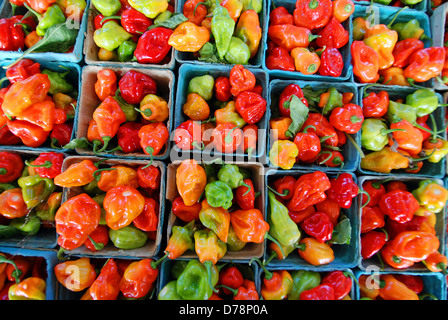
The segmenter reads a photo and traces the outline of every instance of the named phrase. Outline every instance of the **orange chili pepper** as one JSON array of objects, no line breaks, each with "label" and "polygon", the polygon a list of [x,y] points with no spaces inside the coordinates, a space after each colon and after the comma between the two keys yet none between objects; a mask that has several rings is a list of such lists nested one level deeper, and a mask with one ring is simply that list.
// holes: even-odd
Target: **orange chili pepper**
[{"label": "orange chili pepper", "polygon": [[205,120],[209,117],[210,113],[210,108],[206,100],[196,93],[189,93],[185,102],[182,108],[185,115],[189,117],[190,119],[195,120],[201,121]]},{"label": "orange chili pepper", "polygon": [[376,283],[376,280],[373,275],[371,275],[361,274],[358,280],[361,297],[365,297],[369,298],[373,300],[377,298],[379,294],[379,283]]},{"label": "orange chili pepper", "polygon": [[179,194],[182,198],[186,206],[191,206],[198,202],[205,188],[207,181],[207,176],[205,171],[203,167],[198,164],[194,159],[183,160],[177,169],[176,174],[176,181],[177,189]]},{"label": "orange chili pepper", "polygon": [[289,117],[279,117],[270,120],[270,127],[271,137],[274,141],[277,140],[286,140],[290,139],[290,138],[286,136],[286,131],[287,132],[293,120]]},{"label": "orange chili pepper", "polygon": [[268,272],[264,277],[261,290],[261,294],[264,300],[282,300],[287,298],[288,294],[292,291],[293,285],[293,280],[291,275],[288,271],[284,270],[279,270],[277,271]]},{"label": "orange chili pepper", "polygon": [[430,255],[435,252],[439,249],[440,243],[439,239],[434,234],[426,232],[418,231],[403,231],[396,236],[392,241],[393,250],[398,257],[416,262],[423,261]]},{"label": "orange chili pepper", "polygon": [[97,74],[97,80],[94,86],[95,92],[98,97],[100,101],[104,101],[108,96],[114,96],[116,92],[117,88],[117,77],[114,71],[110,69],[101,69]]},{"label": "orange chili pepper", "polygon": [[82,257],[75,260],[61,262],[54,267],[54,273],[56,277],[60,284],[69,290],[75,292],[79,292],[91,286],[91,285],[95,280],[97,276],[95,268],[91,262],[89,257]]},{"label": "orange chili pepper", "polygon": [[32,47],[33,46],[40,41],[43,37],[39,36],[36,31],[37,30],[33,30],[25,37],[24,42],[25,46],[28,48]]},{"label": "orange chili pepper", "polygon": [[412,266],[414,263],[413,261],[399,257],[395,254],[394,248],[392,244],[392,242],[388,241],[383,247],[380,251],[381,256],[384,262],[396,269],[404,269]]},{"label": "orange chili pepper", "polygon": [[16,120],[22,120],[27,121],[40,127],[45,131],[52,131],[55,120],[55,105],[53,101],[46,100],[39,102],[37,102],[31,106],[24,112],[16,115]]},{"label": "orange chili pepper", "polygon": [[234,125],[231,123],[223,123],[225,124],[220,124],[215,127],[212,134],[214,145],[219,152],[224,153],[232,153],[236,151],[243,143],[243,131],[239,127]]},{"label": "orange chili pepper", "polygon": [[256,151],[258,136],[258,126],[255,124],[249,124],[243,127],[243,135],[244,139],[243,146],[244,152],[248,154],[248,158],[251,159],[251,155]]},{"label": "orange chili pepper", "polygon": [[268,232],[270,227],[268,223],[264,220],[263,216],[260,210],[254,208],[249,210],[237,210],[230,213],[231,224],[235,232],[239,239],[245,242],[252,242],[259,243],[263,242]]},{"label": "orange chili pepper", "polygon": [[190,21],[186,21],[177,26],[169,37],[168,44],[172,46],[176,50],[184,52],[196,52],[200,50],[206,42],[207,43],[210,39],[210,34],[209,30],[205,27],[199,26],[194,23]]},{"label": "orange chili pepper", "polygon": [[301,240],[299,244],[298,252],[301,258],[302,258],[309,263],[316,266],[321,265],[328,264],[334,261],[334,252],[332,248],[328,244],[319,242],[318,240],[312,237],[306,237]]},{"label": "orange chili pepper", "polygon": [[145,199],[141,193],[136,188],[129,186],[118,186],[111,189],[107,192],[103,202],[103,206],[106,212],[106,223],[111,229],[116,230],[129,225],[136,217],[142,213],[145,205]]},{"label": "orange chili pepper", "polygon": [[79,186],[83,186],[90,183],[95,179],[93,173],[98,169],[92,161],[88,159],[86,159],[76,163],[72,164],[64,171],[58,175],[54,179],[54,183],[59,186],[67,188],[75,187]]},{"label": "orange chili pepper", "polygon": [[115,165],[110,168],[110,170],[107,169],[103,171],[99,172],[100,176],[98,183],[98,188],[101,190],[106,192],[115,187],[120,186],[131,186],[135,188],[139,187],[137,172],[136,170],[130,167],[123,165]]},{"label": "orange chili pepper", "polygon": [[355,6],[352,0],[336,0],[334,1],[333,2],[333,16],[340,22],[342,22],[348,19],[354,11],[355,10]]},{"label": "orange chili pepper", "polygon": [[138,109],[144,119],[150,122],[162,122],[167,120],[169,116],[169,110],[167,102],[163,98],[153,94],[147,94],[140,103],[140,108]]},{"label": "orange chili pepper", "polygon": [[315,74],[318,70],[320,66],[320,59],[316,52],[312,52],[307,48],[295,47],[297,48],[292,49],[290,53],[291,57],[294,59],[295,69],[303,74],[308,75]]},{"label": "orange chili pepper", "polygon": [[26,216],[29,211],[22,195],[22,188],[13,188],[15,189],[4,190],[0,195],[0,215],[1,215],[9,219],[12,219],[21,217]]},{"label": "orange chili pepper", "polygon": [[446,269],[448,264],[448,260],[446,256],[437,251],[428,256],[423,262],[423,263],[430,271],[435,272],[442,272],[445,274],[447,273]]},{"label": "orange chili pepper", "polygon": [[381,275],[381,281],[383,284],[379,291],[379,296],[384,300],[419,300],[418,296],[413,290],[409,289],[406,285],[399,281],[391,274]]}]

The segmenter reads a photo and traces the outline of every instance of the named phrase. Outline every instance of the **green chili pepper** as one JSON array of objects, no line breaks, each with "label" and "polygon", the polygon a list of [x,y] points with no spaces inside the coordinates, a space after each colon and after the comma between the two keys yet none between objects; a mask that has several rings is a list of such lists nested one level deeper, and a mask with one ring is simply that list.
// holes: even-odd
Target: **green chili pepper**
[{"label": "green chili pepper", "polygon": [[189,261],[187,260],[175,260],[172,265],[170,269],[170,274],[173,279],[178,279],[178,278],[183,271],[184,271]]},{"label": "green chili pepper", "polygon": [[45,69],[41,73],[47,75],[50,81],[50,88],[49,93],[51,94],[62,93],[69,93],[73,91],[74,87],[71,83],[66,80],[67,75],[70,73],[70,70],[67,71],[62,73],[49,70],[50,69]]},{"label": "green chili pepper", "polygon": [[300,295],[303,291],[312,289],[320,285],[321,281],[321,277],[319,272],[304,270],[299,270],[291,273],[293,280],[293,286],[292,290],[288,295],[288,300],[300,300]]},{"label": "green chili pepper", "polygon": [[376,3],[384,5],[388,5],[390,4],[392,0],[373,0],[374,3]]},{"label": "green chili pepper", "polygon": [[66,18],[63,11],[62,10],[57,4],[53,4],[55,5],[50,6],[40,19],[38,24],[36,28],[36,33],[40,36],[44,36],[48,28],[52,27],[51,26],[65,22]]},{"label": "green chili pepper", "polygon": [[109,51],[113,51],[119,47],[123,42],[131,38],[133,36],[128,32],[116,22],[111,20],[103,24],[103,26],[94,32],[94,42],[98,47],[103,48]]},{"label": "green chili pepper", "polygon": [[332,110],[338,107],[342,107],[343,105],[342,98],[342,94],[334,87],[332,87],[327,90],[330,94],[328,100],[328,102],[324,105],[322,110],[322,114],[326,116],[330,114]]},{"label": "green chili pepper", "polygon": [[47,202],[44,202],[36,208],[36,214],[42,221],[53,222],[55,221],[55,215],[61,203],[62,199],[62,192],[58,192],[53,194],[49,197]]},{"label": "green chili pepper", "polygon": [[120,44],[120,45],[117,50],[118,59],[122,62],[129,62],[133,60],[134,58],[134,52],[137,46],[137,43],[130,39],[129,39]]},{"label": "green chili pepper", "polygon": [[138,120],[139,114],[135,105],[127,103],[122,97],[120,93],[120,90],[117,90],[113,98],[117,101],[125,115],[127,123],[128,122],[134,122]]},{"label": "green chili pepper", "polygon": [[95,195],[103,192],[98,186],[98,182],[95,178],[93,181],[87,184],[82,187],[84,192],[85,192],[90,195]]},{"label": "green chili pepper", "polygon": [[232,189],[234,189],[240,186],[245,186],[249,189],[251,187],[244,183],[243,178],[244,178],[237,165],[229,164],[225,164],[218,172],[218,177],[219,181],[221,181],[225,183]]},{"label": "green chili pepper", "polygon": [[17,229],[20,233],[24,235],[31,236],[35,235],[39,232],[41,225],[41,219],[35,214],[31,214],[26,216],[18,218],[15,218],[11,220],[9,225]]},{"label": "green chili pepper", "polygon": [[205,195],[208,202],[210,206],[215,207],[221,207],[227,210],[232,206],[233,200],[233,193],[231,188],[225,182],[219,181],[214,181],[207,184],[205,188]]},{"label": "green chili pepper", "polygon": [[121,2],[118,0],[92,0],[92,3],[99,12],[105,17],[114,15],[115,14],[121,9]]},{"label": "green chili pepper", "polygon": [[227,51],[224,56],[224,58],[228,63],[233,64],[239,64],[243,65],[248,64],[250,57],[251,54],[249,46],[241,39],[237,37],[232,37]]},{"label": "green chili pepper", "polygon": [[206,267],[202,263],[195,259],[191,259],[188,263],[183,272],[179,276],[176,283],[176,290],[178,295],[184,299],[189,300],[208,300],[213,293],[213,289],[210,285],[211,282],[213,286],[217,284],[217,279],[210,279]]},{"label": "green chili pepper", "polygon": [[299,229],[297,224],[290,218],[288,209],[278,200],[273,192],[269,191],[268,193],[269,203],[269,208],[268,212],[267,221],[270,226],[269,230],[269,234],[278,241],[281,246],[287,248],[295,247],[301,239],[301,233]]},{"label": "green chili pepper", "polygon": [[214,77],[210,75],[206,74],[207,75],[193,77],[189,82],[188,88],[187,90],[187,94],[194,93],[195,93],[201,96],[204,100],[209,101],[213,97],[214,81]]},{"label": "green chili pepper", "polygon": [[392,122],[397,122],[402,120],[406,120],[413,124],[417,123],[416,122],[417,116],[417,110],[413,107],[409,105],[393,101],[389,101],[389,105],[387,113],[389,121]]},{"label": "green chili pepper", "polygon": [[378,118],[369,118],[364,120],[361,131],[361,143],[362,147],[368,150],[373,151],[379,151],[383,149],[387,145],[389,141],[388,133],[393,131],[388,129],[387,124],[382,119]]},{"label": "green chili pepper", "polygon": [[215,0],[216,6],[213,11],[213,15],[211,23],[211,29],[215,42],[219,57],[223,59],[230,45],[232,36],[234,32],[235,26],[235,22],[231,17],[228,11],[225,7],[221,6],[218,0]]},{"label": "green chili pepper", "polygon": [[234,228],[230,224],[228,236],[226,244],[227,244],[227,250],[232,252],[236,252],[241,250],[246,246],[247,242],[245,242],[239,239],[235,232]]},{"label": "green chili pepper", "polygon": [[171,280],[173,281],[168,282],[160,291],[157,298],[159,300],[183,300],[183,299],[177,292],[177,281],[175,280]]},{"label": "green chili pepper", "polygon": [[171,18],[172,14],[173,15],[171,11],[167,10],[161,13],[154,19],[153,24],[156,25],[161,24],[161,23],[166,21]]},{"label": "green chili pepper", "polygon": [[110,239],[116,248],[128,250],[131,249],[136,249],[144,246],[148,238],[148,234],[132,225],[128,225],[117,230],[109,229],[109,235]]},{"label": "green chili pepper", "polygon": [[42,202],[47,200],[56,187],[52,179],[47,178],[43,178],[38,175],[28,176],[22,177],[17,180],[18,184],[22,189],[22,195],[28,209],[34,208],[35,207]]},{"label": "green chili pepper", "polygon": [[240,0],[243,6],[242,12],[246,11],[251,9],[258,13],[262,12],[263,2],[262,0]]},{"label": "green chili pepper", "polygon": [[416,110],[417,117],[422,117],[431,113],[436,110],[440,106],[447,106],[444,104],[439,104],[439,99],[434,91],[430,89],[418,89],[413,93],[406,96],[406,104],[412,107]]},{"label": "green chili pepper", "polygon": [[394,24],[390,26],[390,29],[397,31],[399,37],[399,41],[406,39],[412,38],[417,39],[429,39],[424,33],[423,27],[422,29],[419,22],[417,19],[412,19],[410,20],[405,22],[401,22],[395,23]]}]

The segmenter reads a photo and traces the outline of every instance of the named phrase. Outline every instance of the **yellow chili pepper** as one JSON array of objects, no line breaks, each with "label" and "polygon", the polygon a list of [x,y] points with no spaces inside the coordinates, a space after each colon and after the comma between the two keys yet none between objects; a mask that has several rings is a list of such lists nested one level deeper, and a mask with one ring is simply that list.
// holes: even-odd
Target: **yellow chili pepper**
[{"label": "yellow chili pepper", "polygon": [[202,98],[199,94],[195,93],[191,93],[187,95],[187,99],[183,107],[183,111],[186,116],[193,120],[201,121],[205,120],[209,117],[210,113],[210,108],[206,100]]},{"label": "yellow chili pepper", "polygon": [[287,140],[276,140],[273,144],[271,149],[269,153],[269,158],[272,164],[279,167],[283,169],[291,169],[295,163],[298,155],[298,148],[296,144],[291,141]]},{"label": "yellow chili pepper", "polygon": [[152,94],[147,94],[140,103],[140,108],[138,109],[144,119],[153,122],[163,122],[168,119],[169,115],[169,110],[167,102],[162,97]]},{"label": "yellow chili pepper", "polygon": [[18,283],[14,284],[9,288],[8,295],[9,300],[46,300],[46,295],[45,291],[46,289],[46,283],[43,279],[36,277],[30,277],[25,279]]},{"label": "yellow chili pepper", "polygon": [[398,34],[395,30],[390,30],[385,24],[379,24],[367,29],[364,38],[364,43],[373,49],[378,53],[379,59],[379,70],[390,68],[393,64],[394,61],[393,50],[398,40]]},{"label": "yellow chili pepper", "polygon": [[384,147],[382,150],[369,153],[365,157],[361,159],[361,168],[372,171],[382,173],[389,173],[393,170],[398,169],[405,169],[409,167],[409,159],[397,152],[392,151],[389,147]]},{"label": "yellow chili pepper", "polygon": [[218,109],[215,112],[216,124],[219,125],[217,124],[231,123],[240,128],[243,128],[246,124],[246,123],[242,117],[240,116],[236,110],[234,101],[229,101],[224,108]]}]

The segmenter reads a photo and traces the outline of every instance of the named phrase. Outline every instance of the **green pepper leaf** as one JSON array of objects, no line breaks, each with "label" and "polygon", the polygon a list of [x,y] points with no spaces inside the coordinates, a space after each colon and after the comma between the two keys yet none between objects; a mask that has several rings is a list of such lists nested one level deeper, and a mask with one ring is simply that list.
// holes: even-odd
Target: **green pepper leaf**
[{"label": "green pepper leaf", "polygon": [[290,110],[290,114],[292,121],[285,135],[289,137],[294,137],[297,132],[301,129],[306,120],[308,116],[309,110],[307,106],[295,95],[292,95],[289,106]]},{"label": "green pepper leaf", "polygon": [[163,27],[171,29],[174,29],[179,25],[184,22],[188,21],[188,17],[187,19],[182,13],[174,13],[169,19],[159,22],[161,23],[156,23],[150,26],[147,30],[150,30],[157,27]]},{"label": "green pepper leaf", "polygon": [[332,244],[350,244],[351,238],[351,230],[352,230],[351,226],[350,221],[345,215],[341,214],[339,223],[334,227],[332,237],[328,242]]},{"label": "green pepper leaf", "polygon": [[318,104],[320,99],[320,95],[327,91],[327,89],[314,90],[308,85],[303,88],[302,87],[302,91],[306,100],[308,101],[309,107],[318,107]]}]

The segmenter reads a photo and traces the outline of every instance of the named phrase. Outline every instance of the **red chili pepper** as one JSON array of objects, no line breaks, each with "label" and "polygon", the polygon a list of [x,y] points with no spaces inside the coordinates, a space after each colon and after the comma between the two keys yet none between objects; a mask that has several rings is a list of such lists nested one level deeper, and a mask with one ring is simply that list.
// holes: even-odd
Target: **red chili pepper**
[{"label": "red chili pepper", "polygon": [[321,144],[320,139],[315,132],[308,132],[309,127],[305,127],[302,132],[298,132],[295,136],[293,142],[297,145],[298,151],[297,161],[302,162],[315,161],[321,150]]},{"label": "red chili pepper", "polygon": [[229,101],[232,96],[232,94],[230,90],[231,89],[231,85],[229,79],[230,78],[225,76],[221,76],[215,79],[214,88],[215,97],[220,101],[225,102]]},{"label": "red chili pepper", "polygon": [[328,284],[321,284],[309,290],[304,290],[300,295],[300,299],[298,300],[335,300],[335,291],[332,285]]},{"label": "red chili pepper", "polygon": [[325,116],[319,113],[315,113],[311,112],[306,120],[303,125],[304,128],[309,126],[308,133],[313,131],[321,138],[326,137],[325,144],[327,145],[334,146],[338,146],[338,135],[333,125],[329,122]]},{"label": "red chili pepper", "polygon": [[349,294],[352,288],[352,280],[350,275],[346,272],[341,271],[337,270],[329,273],[322,279],[321,284],[328,284],[332,286],[334,290],[335,298],[336,300],[340,300]]},{"label": "red chili pepper", "polygon": [[[32,260],[29,258],[22,256],[14,256],[9,259],[15,263],[15,267],[13,264],[7,264],[5,269],[4,272],[6,273],[6,277],[9,281],[16,282],[16,278],[17,278],[21,281],[27,277],[28,277],[30,273],[32,270]],[[16,270],[18,269],[19,271]]]},{"label": "red chili pepper", "polygon": [[323,243],[331,239],[333,231],[333,224],[330,219],[328,215],[322,212],[314,212],[311,216],[305,219],[300,225],[302,230],[307,234],[315,238],[320,242]]},{"label": "red chili pepper", "polygon": [[17,82],[17,81],[21,81],[35,74],[40,73],[41,73],[40,68],[40,63],[39,63],[26,58],[21,60],[17,63],[11,67],[6,70],[6,76],[10,82],[11,84]]},{"label": "red chili pepper", "polygon": [[95,230],[90,233],[88,238],[84,243],[84,244],[89,250],[93,251],[97,251],[102,249],[108,244],[109,240],[109,229],[107,226],[103,225],[98,225]]},{"label": "red chili pepper", "polygon": [[362,209],[361,218],[361,233],[366,233],[375,229],[384,227],[385,225],[385,216],[384,214],[378,206],[367,206]]},{"label": "red chili pepper", "polygon": [[24,41],[25,35],[21,25],[15,25],[16,23],[20,23],[21,17],[17,16],[12,16],[14,17],[0,19],[0,51],[16,51],[24,49]]},{"label": "red chili pepper", "polygon": [[363,113],[365,118],[379,118],[383,117],[386,113],[389,105],[389,95],[387,91],[383,90],[378,93],[370,92],[367,96],[365,93],[362,101],[362,105]]},{"label": "red chili pepper", "polygon": [[414,216],[410,221],[401,223],[402,222],[398,222],[391,219],[387,219],[387,221],[385,225],[385,229],[388,234],[390,239],[392,239],[402,232],[409,231],[418,231],[420,230],[422,225],[427,221],[427,218],[423,216],[415,216],[414,214]]},{"label": "red chili pepper", "polygon": [[152,165],[148,166],[140,166],[137,168],[137,172],[138,182],[139,186],[146,189],[147,188],[154,190],[159,189],[161,181],[161,175],[160,170],[156,167]]},{"label": "red chili pepper", "polygon": [[184,3],[183,7],[182,12],[187,19],[197,25],[200,26],[202,21],[206,18],[207,13],[207,8],[204,3],[200,0],[188,0]]},{"label": "red chili pepper", "polygon": [[243,148],[244,152],[248,154],[248,158],[251,159],[253,153],[256,151],[258,138],[258,126],[255,124],[248,124],[243,127]]},{"label": "red chili pepper", "polygon": [[396,269],[405,269],[410,267],[414,265],[415,263],[414,261],[397,256],[393,246],[393,242],[392,241],[388,241],[383,247],[380,251],[381,256],[384,262]]},{"label": "red chili pepper", "polygon": [[8,183],[18,179],[21,175],[22,170],[24,166],[24,163],[20,155],[15,153],[6,151],[2,151],[0,154],[0,183]]},{"label": "red chili pepper", "polygon": [[233,153],[242,145],[243,141],[243,134],[241,129],[231,123],[224,123],[216,126],[212,133],[214,145],[219,152],[224,153]]},{"label": "red chili pepper", "polygon": [[330,47],[326,47],[320,54],[320,60],[321,62],[318,71],[319,75],[326,76],[337,77],[341,76],[344,67],[344,63],[342,55],[337,48]]},{"label": "red chili pepper", "polygon": [[333,11],[333,5],[331,0],[299,0],[295,2],[295,9],[293,13],[294,17],[294,25],[305,27],[312,30],[324,27],[329,21],[332,15]]},{"label": "red chili pepper", "polygon": [[242,65],[236,65],[230,70],[229,80],[231,87],[231,92],[234,97],[238,96],[241,92],[250,90],[254,89],[256,84],[256,80],[255,76],[251,71],[247,69]]},{"label": "red chili pepper", "polygon": [[27,165],[33,167],[39,176],[43,178],[48,178],[52,179],[61,173],[62,169],[62,164],[64,160],[64,154],[55,152],[46,152],[40,154],[33,162],[33,164],[27,163]]},{"label": "red chili pepper", "polygon": [[199,220],[199,213],[201,210],[201,203],[199,202],[196,203],[191,206],[186,206],[182,198],[183,197],[178,196],[180,197],[175,198],[172,203],[172,210],[174,215],[180,219],[185,222],[189,222],[193,220]]},{"label": "red chili pepper", "polygon": [[316,163],[320,165],[325,165],[329,167],[335,167],[342,166],[344,162],[344,157],[341,152],[340,152],[336,150],[324,149],[319,154],[316,159]]},{"label": "red chili pepper", "polygon": [[288,50],[284,48],[280,47],[276,47],[267,54],[267,56],[265,62],[267,68],[273,70],[273,69],[277,69],[287,71],[295,71],[295,65],[294,60],[290,55]]},{"label": "red chili pepper", "polygon": [[353,198],[357,197],[359,190],[358,185],[354,181],[352,175],[348,173],[342,173],[336,178],[330,179],[331,187],[326,191],[327,197],[334,201],[341,207],[347,209],[351,207]]},{"label": "red chili pepper", "polygon": [[362,188],[368,195],[370,199],[367,203],[368,198],[364,193],[362,196],[362,204],[365,204],[370,207],[377,206],[381,197],[386,193],[386,190],[384,186],[380,181],[367,180],[363,183]]},{"label": "red chili pepper", "polygon": [[158,155],[162,150],[167,142],[169,138],[169,133],[167,128],[165,124],[161,122],[151,123],[143,126],[139,131],[140,143],[142,148],[145,153],[151,156],[151,160],[150,164],[152,164],[152,160],[153,156]]},{"label": "red chili pepper", "polygon": [[[244,278],[240,270],[235,266],[228,266],[219,272],[219,279],[218,284],[223,285],[224,285],[233,289],[237,289],[242,286],[243,286],[244,282]],[[223,293],[226,294],[231,294],[231,293],[227,288],[223,288]]]},{"label": "red chili pepper", "polygon": [[12,133],[9,129],[7,125],[0,128],[0,145],[14,145],[19,144],[21,143],[21,139],[17,136]]},{"label": "red chili pepper", "polygon": [[260,121],[264,115],[266,111],[267,102],[262,96],[256,93],[249,91],[244,91],[239,94],[236,99],[235,104],[235,108],[236,110],[244,120],[246,122],[249,124],[254,124]]},{"label": "red chili pepper", "polygon": [[201,122],[189,119],[182,123],[175,129],[174,134],[174,141],[176,145],[179,149],[186,150],[191,150],[195,148],[201,150],[203,149],[202,140],[202,133]]},{"label": "red chili pepper", "polygon": [[423,116],[425,117],[419,117],[416,119],[416,123],[422,127],[426,128],[427,130],[422,129],[418,127],[417,127],[420,131],[422,133],[423,141],[427,140],[428,138],[432,136],[432,134],[426,130],[432,131],[431,127],[427,124],[427,116]]},{"label": "red chili pepper", "polygon": [[289,211],[288,209],[288,214],[293,221],[297,224],[299,224],[305,220],[306,219],[312,216],[316,211],[315,207],[312,205],[311,205],[306,208],[302,210],[298,211]]},{"label": "red chili pepper", "polygon": [[296,180],[293,176],[289,175],[287,175],[275,180],[273,184],[276,196],[280,198],[282,200],[290,200],[293,196],[294,188]]},{"label": "red chili pepper", "polygon": [[140,214],[133,220],[133,224],[139,229],[146,232],[157,231],[159,218],[159,205],[154,199],[145,197],[145,203],[144,208],[141,214]]},{"label": "red chili pepper", "polygon": [[350,134],[354,134],[361,130],[364,119],[363,110],[360,106],[352,103],[348,103],[342,107],[338,107],[332,110],[329,119],[330,123],[337,129]]},{"label": "red chili pepper", "polygon": [[414,214],[419,208],[419,203],[412,193],[407,191],[399,190],[394,190],[388,192],[381,197],[379,204],[381,211],[391,219],[397,222],[404,223],[412,220]]},{"label": "red chili pepper", "polygon": [[444,47],[430,47],[421,49],[413,53],[409,59],[409,65],[404,69],[403,74],[406,78],[411,79],[417,82],[424,82],[429,80],[439,75],[442,71],[445,60],[445,51]]},{"label": "red chili pepper", "polygon": [[127,103],[132,104],[136,104],[140,102],[147,94],[157,94],[157,84],[155,80],[150,76],[140,72],[134,70],[130,70],[121,78],[118,84],[120,92],[122,97]]},{"label": "red chili pepper", "polygon": [[124,29],[128,32],[132,34],[140,34],[145,32],[153,23],[151,19],[147,17],[142,13],[138,11],[133,8],[128,8],[123,11],[121,15],[121,24]]},{"label": "red chili pepper", "polygon": [[120,292],[119,286],[121,278],[121,276],[118,271],[117,265],[113,259],[108,259],[106,263],[102,268],[99,275],[89,288],[89,293],[93,300],[116,300]]},{"label": "red chili pepper", "polygon": [[341,210],[341,208],[337,203],[332,200],[328,198],[323,201],[314,205],[315,210],[327,214],[334,226],[337,225]]},{"label": "red chili pepper", "polygon": [[[244,179],[243,182],[247,185],[242,185],[236,188],[235,194],[235,198],[237,203],[240,207],[243,210],[247,210],[255,208],[255,199],[257,195],[256,194],[254,188],[253,183],[251,179]],[[246,187],[249,186],[250,188]]]},{"label": "red chili pepper", "polygon": [[282,91],[279,98],[279,103],[278,107],[279,109],[280,115],[286,117],[290,117],[290,111],[289,104],[293,95],[297,96],[302,102],[304,104],[308,107],[308,102],[304,96],[303,92],[300,86],[292,83],[292,84],[287,85]]},{"label": "red chili pepper", "polygon": [[369,259],[381,250],[388,240],[388,236],[386,232],[373,230],[366,233],[361,234],[360,242],[361,246],[361,255],[363,259]]},{"label": "red chili pepper", "polygon": [[144,124],[140,122],[126,122],[120,126],[117,132],[117,138],[118,144],[124,153],[133,153],[138,152],[142,150],[140,143],[140,139],[138,135],[139,131]]},{"label": "red chili pepper", "polygon": [[282,6],[278,6],[270,12],[269,17],[269,21],[270,25],[294,24],[294,18],[292,14],[290,14],[286,8]]},{"label": "red chili pepper", "polygon": [[39,147],[44,144],[48,137],[51,131],[46,131],[41,127],[30,122],[23,120],[14,120],[7,122],[7,126],[12,134],[20,138],[23,144],[29,147],[35,148]]},{"label": "red chili pepper", "polygon": [[424,48],[424,44],[421,40],[413,38],[407,38],[396,43],[393,50],[394,61],[393,66],[403,68],[409,64],[411,55],[416,51]]},{"label": "red chili pepper", "polygon": [[165,58],[172,47],[168,43],[169,39],[174,30],[162,27],[157,27],[152,29],[145,32],[139,39],[135,50],[134,55],[139,63],[146,64],[150,63],[155,64],[162,62]]},{"label": "red chili pepper", "polygon": [[419,294],[423,291],[424,287],[424,282],[422,278],[422,277],[416,275],[406,274],[398,274],[398,273],[393,276],[399,281],[405,284],[406,286],[417,294]]},{"label": "red chili pepper", "polygon": [[102,28],[103,25],[108,21],[115,20],[113,19],[108,19],[104,20],[105,17],[101,14],[99,14],[95,16],[94,21],[94,26],[95,30]]},{"label": "red chili pepper", "polygon": [[293,196],[287,204],[287,208],[291,211],[299,211],[304,209],[310,205],[313,205],[322,201],[327,197],[325,193],[331,186],[330,181],[325,173],[320,171],[314,171],[316,172],[308,173],[303,175],[298,178],[295,184]]},{"label": "red chili pepper", "polygon": [[334,48],[338,49],[341,48],[348,43],[349,37],[349,33],[335,17],[332,17],[322,30],[317,34],[321,37],[316,38],[316,44],[320,47],[325,47]]}]

